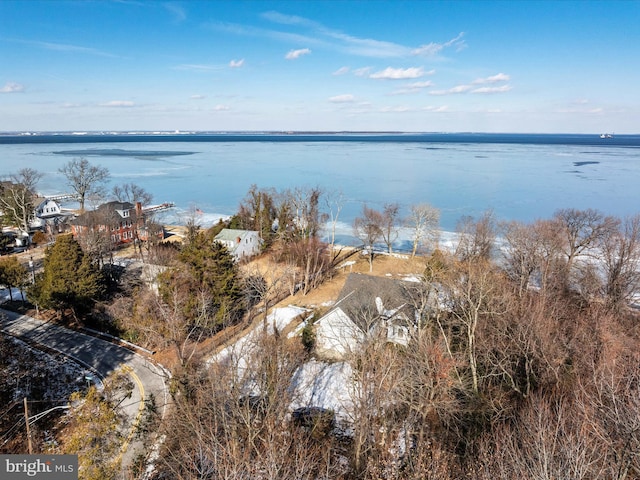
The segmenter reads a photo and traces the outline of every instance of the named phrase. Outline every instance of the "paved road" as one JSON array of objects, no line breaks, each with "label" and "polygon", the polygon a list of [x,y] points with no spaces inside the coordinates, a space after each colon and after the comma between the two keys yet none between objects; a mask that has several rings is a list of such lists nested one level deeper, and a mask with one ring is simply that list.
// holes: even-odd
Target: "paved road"
[{"label": "paved road", "polygon": [[[132,429],[134,428],[144,407],[144,400],[154,395],[159,412],[163,415],[169,399],[167,386],[165,382],[166,377],[161,368],[155,365],[146,358],[133,352],[127,348],[56,325],[12,312],[0,309],[0,331],[25,340],[36,343],[63,353],[84,366],[88,366],[102,378],[119,369],[124,368],[132,379],[135,386],[131,398],[125,401],[125,412],[131,421]],[[128,465],[143,448],[142,443],[128,440],[124,446],[123,465]]]}]

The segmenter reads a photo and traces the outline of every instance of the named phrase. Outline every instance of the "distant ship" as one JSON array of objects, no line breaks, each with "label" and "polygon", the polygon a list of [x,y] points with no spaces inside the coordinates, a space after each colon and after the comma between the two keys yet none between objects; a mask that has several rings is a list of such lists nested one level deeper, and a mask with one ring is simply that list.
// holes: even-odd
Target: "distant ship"
[{"label": "distant ship", "polygon": [[604,133],[600,135],[600,138],[605,139],[609,139],[614,137],[614,134],[612,133]]}]

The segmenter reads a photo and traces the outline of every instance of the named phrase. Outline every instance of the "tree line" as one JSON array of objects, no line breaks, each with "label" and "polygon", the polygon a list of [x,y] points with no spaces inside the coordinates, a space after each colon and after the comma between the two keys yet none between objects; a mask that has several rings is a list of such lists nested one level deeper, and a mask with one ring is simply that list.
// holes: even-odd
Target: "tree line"
[{"label": "tree line", "polygon": [[[334,234],[326,244],[319,239],[322,226],[333,233],[345,198],[340,194],[326,194],[318,188],[279,191],[252,186],[233,217],[207,230],[193,223],[182,247],[155,246],[147,259],[159,267],[155,291],[125,273],[110,287],[97,259],[69,236],[61,236],[47,249],[44,266],[28,296],[45,306],[69,313],[79,322],[90,318],[145,346],[171,350],[177,359],[173,372],[173,410],[160,431],[166,438],[154,478],[395,478],[637,478],[640,474],[639,382],[637,365],[640,343],[637,314],[628,307],[639,287],[640,216],[619,219],[595,210],[560,209],[549,219],[529,223],[497,221],[491,212],[461,219],[454,250],[438,249],[438,210],[428,205],[411,206],[408,219],[401,219],[399,205],[387,203],[380,211],[365,205],[352,227],[366,251],[369,270],[373,270],[375,247],[382,242],[392,254],[399,227],[412,228],[412,254],[416,256],[425,248],[419,280],[405,285],[416,312],[416,330],[405,347],[371,339],[349,359],[352,382],[350,428],[338,434],[330,422],[292,421],[290,406],[297,396],[293,381],[299,368],[315,356],[311,347],[282,335],[262,335],[246,361],[207,362],[199,345],[207,338],[262,315],[284,294],[306,293],[332,275],[348,253],[336,247]],[[258,230],[265,241],[265,255],[283,268],[269,272],[237,264],[213,237],[224,227]],[[371,311],[362,310],[360,323],[369,324]]]},{"label": "tree line", "polygon": [[[109,198],[133,203],[140,202],[145,205],[152,201],[152,195],[143,188],[133,183],[125,183],[121,185],[114,185],[110,192],[106,192],[106,183],[110,178],[110,174],[107,168],[91,164],[86,158],[75,158],[63,165],[58,171],[65,179],[67,185],[78,202],[80,212],[84,212],[88,201],[97,203]],[[6,179],[0,182],[0,226],[11,226],[25,232],[31,231],[30,224],[34,218],[34,213],[39,195],[37,189],[38,185],[44,174],[32,168],[23,168],[12,174]]]},{"label": "tree line", "polygon": [[[640,343],[638,316],[628,305],[638,286],[638,218],[616,219],[595,210],[561,209],[548,221],[498,223],[490,213],[460,221],[456,248],[450,251],[436,249],[423,257],[424,270],[418,281],[405,286],[417,315],[417,327],[406,346],[390,344],[378,338],[369,338],[349,357],[350,425],[340,431],[320,415],[300,422],[290,411],[299,394],[295,386],[297,373],[308,360],[321,361],[300,342],[273,335],[260,336],[245,357],[195,364],[175,402],[175,410],[165,425],[169,436],[154,478],[300,478],[429,479],[598,478],[632,479],[640,477],[640,375],[637,366]],[[372,309],[361,309],[358,320],[365,326],[374,322]]]}]

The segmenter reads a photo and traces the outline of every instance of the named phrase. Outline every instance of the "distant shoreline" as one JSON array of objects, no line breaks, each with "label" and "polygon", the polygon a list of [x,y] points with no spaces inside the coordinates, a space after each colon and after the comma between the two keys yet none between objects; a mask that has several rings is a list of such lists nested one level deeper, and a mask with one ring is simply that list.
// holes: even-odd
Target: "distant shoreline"
[{"label": "distant shoreline", "polygon": [[477,133],[468,132],[453,133],[379,132],[228,132],[141,132],[10,132],[0,133],[0,144],[75,144],[98,143],[200,143],[205,142],[216,143],[249,142],[369,142],[392,143],[448,143],[501,144],[568,145],[599,146],[606,147],[640,147],[640,134],[630,135],[616,135],[610,138],[602,138],[600,134],[561,134]]}]

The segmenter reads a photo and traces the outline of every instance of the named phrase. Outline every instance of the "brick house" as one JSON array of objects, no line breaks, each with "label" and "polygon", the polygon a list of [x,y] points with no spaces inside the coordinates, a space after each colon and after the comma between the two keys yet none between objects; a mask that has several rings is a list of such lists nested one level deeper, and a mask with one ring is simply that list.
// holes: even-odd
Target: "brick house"
[{"label": "brick house", "polygon": [[72,232],[75,238],[90,234],[101,234],[110,239],[113,244],[118,245],[131,243],[136,239],[144,241],[148,239],[148,230],[144,228],[145,224],[144,214],[140,202],[135,205],[129,202],[112,201],[101,205],[95,210],[84,213],[71,222]]}]

